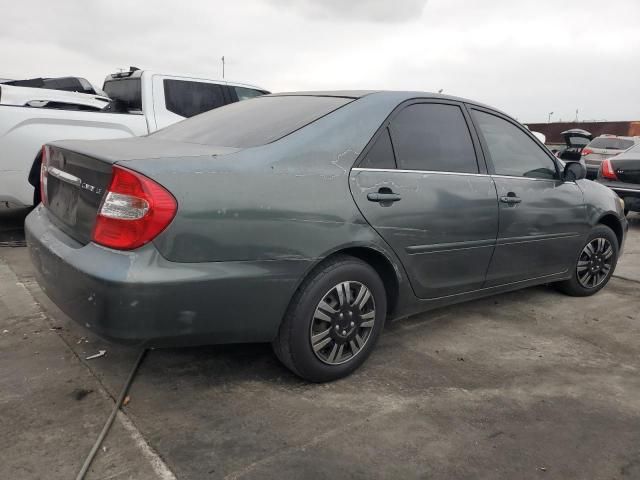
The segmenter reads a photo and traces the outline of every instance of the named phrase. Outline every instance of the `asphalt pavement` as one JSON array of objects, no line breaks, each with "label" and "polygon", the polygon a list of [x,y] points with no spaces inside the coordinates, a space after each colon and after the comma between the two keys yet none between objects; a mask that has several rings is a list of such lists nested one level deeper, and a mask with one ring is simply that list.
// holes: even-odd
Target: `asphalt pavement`
[{"label": "asphalt pavement", "polygon": [[[584,299],[566,297],[550,287],[536,287],[434,311],[389,324],[370,360],[354,375],[331,384],[317,385],[302,382],[278,363],[268,345],[235,345],[149,351],[128,397],[87,478],[98,479],[250,479],[425,478],[640,479],[640,215],[634,215],[625,253],[611,283],[597,295]],[[0,479],[73,479],[98,435],[139,352],[136,348],[107,344],[68,319],[47,298],[36,284],[26,250],[22,247],[21,216],[0,216],[0,427]],[[86,360],[103,349],[104,357]]]}]

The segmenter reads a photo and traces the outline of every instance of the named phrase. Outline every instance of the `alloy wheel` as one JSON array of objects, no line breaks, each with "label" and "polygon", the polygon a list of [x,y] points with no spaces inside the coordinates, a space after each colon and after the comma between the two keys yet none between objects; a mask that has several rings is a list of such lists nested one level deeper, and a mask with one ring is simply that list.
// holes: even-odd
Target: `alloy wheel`
[{"label": "alloy wheel", "polygon": [[370,290],[362,283],[354,281],[347,281],[338,284],[331,288],[323,297],[315,309],[310,330],[310,339],[313,351],[318,359],[329,365],[338,365],[348,362],[361,352],[371,335],[375,322],[376,317],[375,302]]},{"label": "alloy wheel", "polygon": [[580,255],[577,266],[577,278],[579,282],[584,288],[591,289],[599,286],[607,277],[612,268],[613,256],[613,248],[609,240],[603,237],[599,237],[592,240],[585,246]]}]

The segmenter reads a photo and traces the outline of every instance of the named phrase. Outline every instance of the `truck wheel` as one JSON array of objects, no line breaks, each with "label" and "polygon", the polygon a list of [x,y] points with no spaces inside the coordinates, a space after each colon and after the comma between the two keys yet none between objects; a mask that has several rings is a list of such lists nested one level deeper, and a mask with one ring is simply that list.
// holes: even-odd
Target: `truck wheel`
[{"label": "truck wheel", "polygon": [[556,284],[560,290],[568,295],[581,297],[595,294],[607,284],[613,273],[617,263],[619,247],[617,237],[611,229],[604,225],[598,225],[592,230],[580,251],[573,269],[572,277],[568,280]]},{"label": "truck wheel", "polygon": [[383,328],[386,316],[386,295],[383,283],[374,269],[365,262],[350,256],[340,255],[320,264],[305,280],[294,296],[282,323],[277,337],[273,343],[274,351],[283,364],[300,377],[313,382],[325,382],[335,380],[350,374],[362,364],[372,351]]}]

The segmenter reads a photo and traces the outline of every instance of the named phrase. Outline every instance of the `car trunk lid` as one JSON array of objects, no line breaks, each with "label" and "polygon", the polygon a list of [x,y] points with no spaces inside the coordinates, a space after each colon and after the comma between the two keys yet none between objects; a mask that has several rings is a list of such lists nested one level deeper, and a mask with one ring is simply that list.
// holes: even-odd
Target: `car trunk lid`
[{"label": "car trunk lid", "polygon": [[93,228],[99,207],[110,181],[112,168],[111,163],[68,150],[55,147],[48,147],[48,152],[43,159],[43,167],[46,171],[46,180],[43,179],[43,190],[45,191],[46,205],[55,218],[58,225],[62,230],[80,243],[85,244],[90,241]]},{"label": "car trunk lid", "polygon": [[628,183],[640,184],[640,158],[637,159],[613,158],[610,161],[614,172],[620,181]]},{"label": "car trunk lid", "polygon": [[562,135],[568,148],[582,148],[586,145],[593,139],[593,135],[589,132],[585,130],[581,129],[570,129],[565,131],[561,132],[561,136]]},{"label": "car trunk lid", "polygon": [[45,195],[44,203],[52,215],[57,226],[68,235],[83,245],[90,242],[98,213],[111,181],[114,165],[119,161],[138,159],[150,159],[176,157],[176,162],[181,157],[209,155],[221,155],[237,151],[237,149],[222,147],[215,147],[183,143],[151,140],[147,138],[102,141],[72,141],[56,142],[45,147],[46,153],[43,159],[43,168],[46,172],[46,179],[42,184]]}]

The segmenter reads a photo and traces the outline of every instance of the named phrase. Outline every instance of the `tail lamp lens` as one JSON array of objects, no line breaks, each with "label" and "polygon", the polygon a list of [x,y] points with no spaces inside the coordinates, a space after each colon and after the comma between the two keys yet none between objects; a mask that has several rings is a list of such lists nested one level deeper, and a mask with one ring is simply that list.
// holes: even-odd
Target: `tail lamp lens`
[{"label": "tail lamp lens", "polygon": [[48,146],[44,145],[41,152],[40,182],[40,190],[41,202],[46,206],[48,205],[47,188],[48,166],[50,154]]},{"label": "tail lamp lens", "polygon": [[582,156],[585,156],[593,153],[593,150],[589,148],[584,148],[581,153]]},{"label": "tail lamp lens", "polygon": [[143,175],[119,166],[114,166],[111,181],[97,217],[93,232],[93,242],[115,249],[128,250],[137,248],[151,241],[168,226],[174,217],[177,210],[177,203],[174,197],[163,187],[154,181]]},{"label": "tail lamp lens", "polygon": [[618,178],[609,159],[604,159],[601,165],[601,176],[608,179],[613,180],[618,180]]}]

